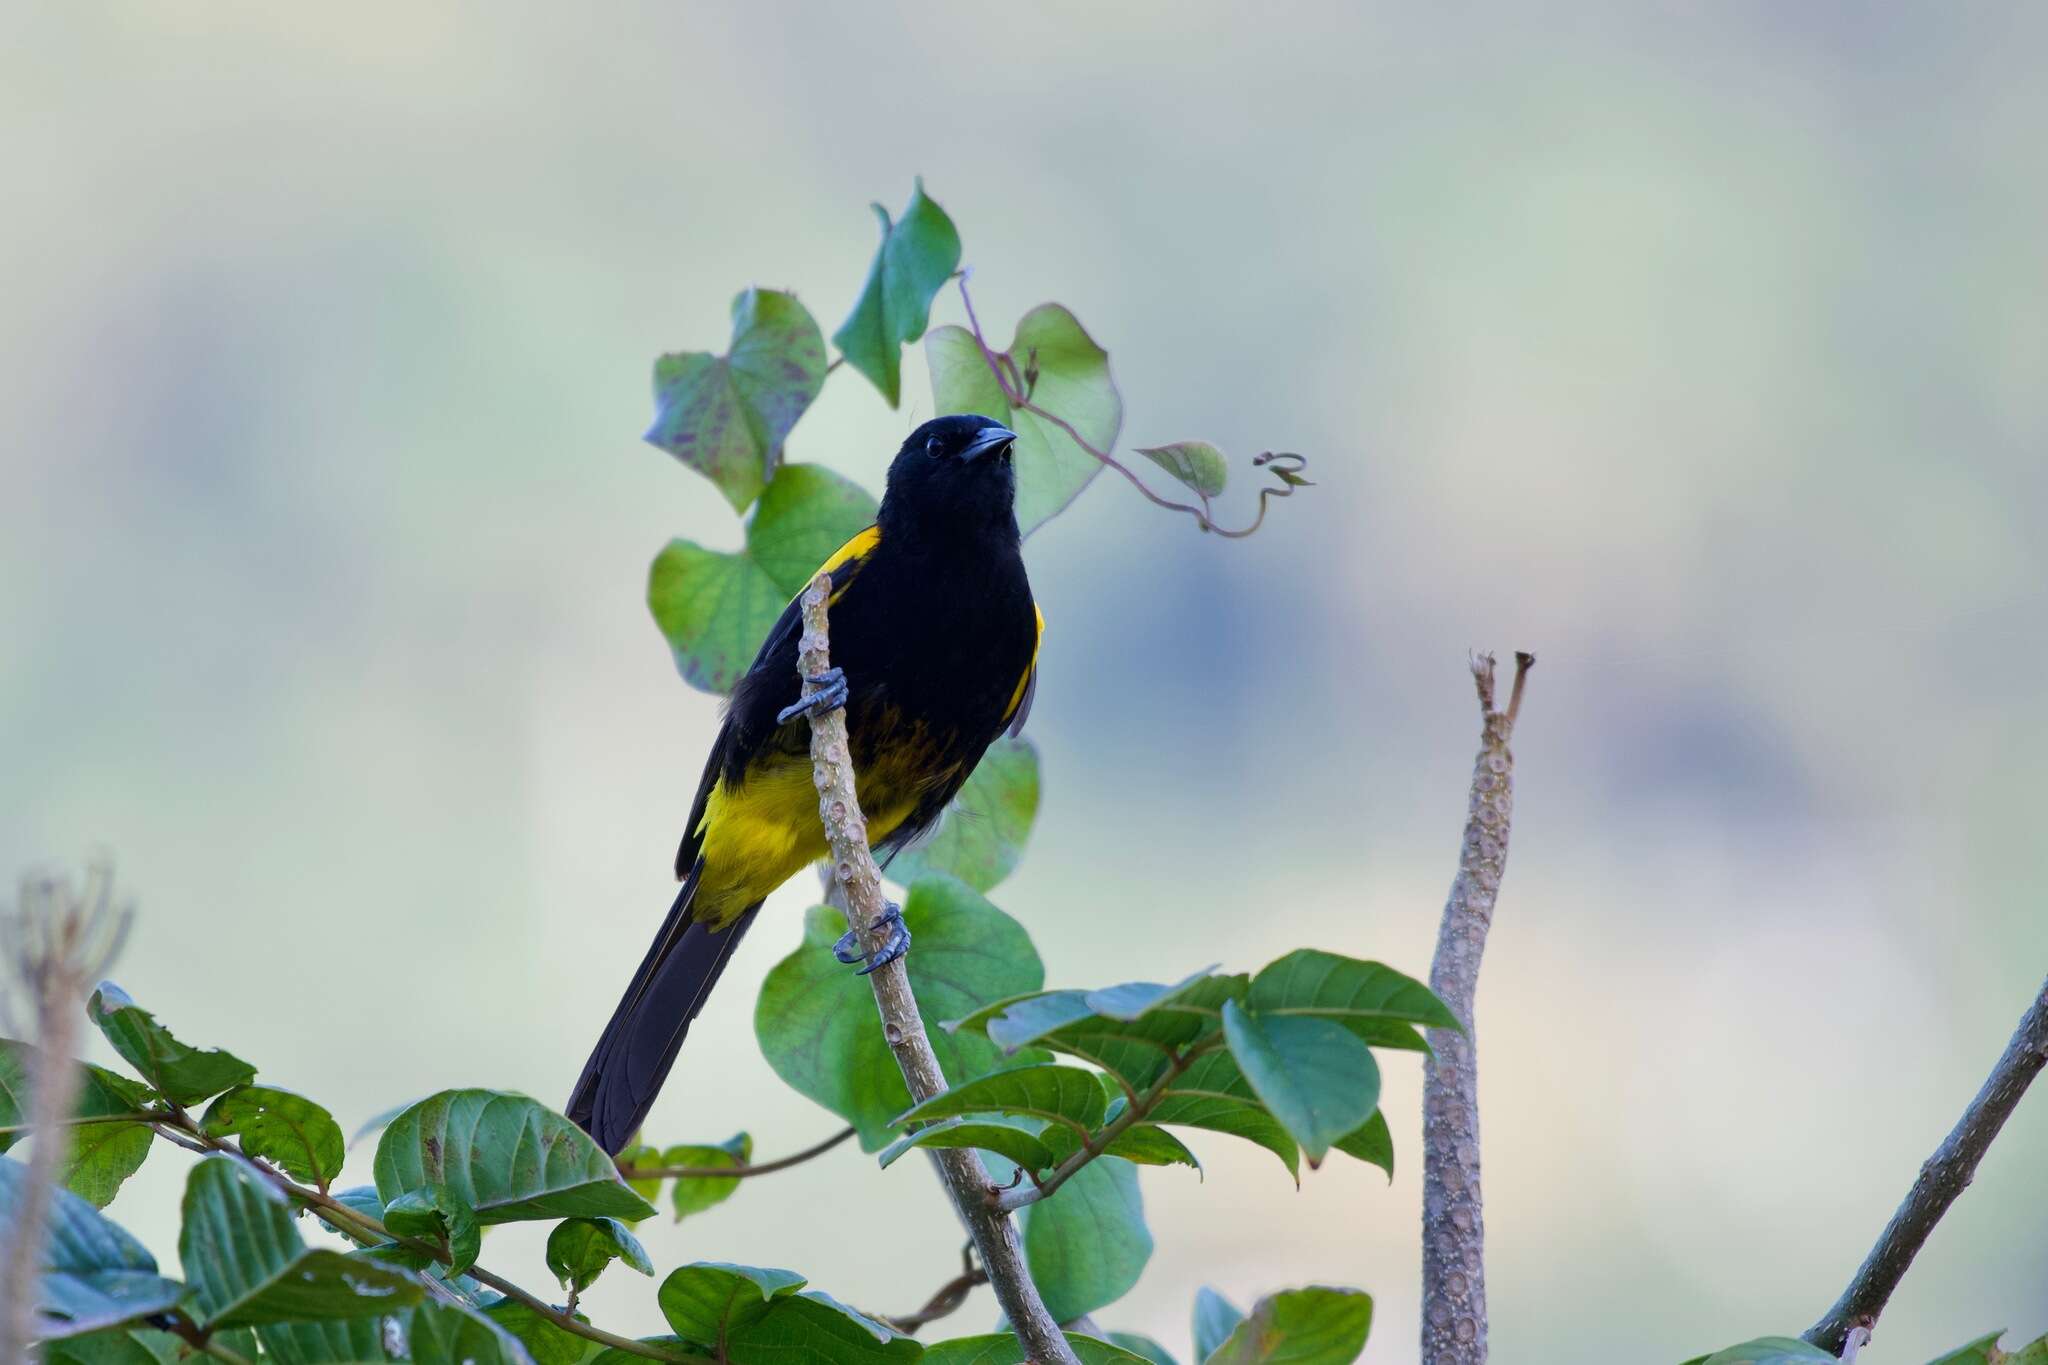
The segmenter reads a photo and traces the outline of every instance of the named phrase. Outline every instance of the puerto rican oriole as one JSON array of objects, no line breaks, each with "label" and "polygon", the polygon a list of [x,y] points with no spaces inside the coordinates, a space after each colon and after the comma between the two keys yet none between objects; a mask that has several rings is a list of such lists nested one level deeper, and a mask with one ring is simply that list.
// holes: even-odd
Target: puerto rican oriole
[{"label": "puerto rican oriole", "polygon": [[[809,755],[809,710],[843,705],[861,808],[875,849],[894,850],[931,828],[997,736],[1021,729],[1035,689],[1038,644],[1043,627],[1024,568],[1015,511],[1014,432],[983,416],[935,418],[910,433],[892,462],[875,525],[859,533],[820,567],[833,576],[829,610],[832,669],[804,699],[796,667],[801,618],[796,600],[784,609],[730,698],[696,793],[675,863],[681,891],[587,1062],[566,1110],[608,1153],[617,1153],[641,1126],[689,1028],[768,894],[827,851]],[[893,907],[893,940],[862,969],[871,970],[907,951],[910,937]],[[834,949],[845,963],[864,961],[851,932]]]}]

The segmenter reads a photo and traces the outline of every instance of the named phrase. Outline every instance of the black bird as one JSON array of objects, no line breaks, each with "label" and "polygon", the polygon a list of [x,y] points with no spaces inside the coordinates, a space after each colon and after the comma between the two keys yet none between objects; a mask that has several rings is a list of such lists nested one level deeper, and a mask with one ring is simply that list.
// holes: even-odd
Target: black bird
[{"label": "black bird", "polygon": [[[687,1031],[767,895],[827,851],[809,757],[809,708],[844,705],[859,800],[877,850],[898,848],[932,826],[997,736],[1020,729],[1031,704],[1042,624],[1023,565],[1015,509],[1014,432],[983,416],[934,418],[911,433],[892,462],[876,522],[828,558],[832,670],[803,701],[796,665],[801,623],[797,601],[785,608],[730,698],[689,815],[675,865],[682,889],[583,1070],[566,1112],[608,1152],[616,1154],[637,1131],[670,1069]],[[910,937],[894,911],[894,939],[864,970],[903,955]],[[851,933],[835,949],[843,962],[863,961]]]}]

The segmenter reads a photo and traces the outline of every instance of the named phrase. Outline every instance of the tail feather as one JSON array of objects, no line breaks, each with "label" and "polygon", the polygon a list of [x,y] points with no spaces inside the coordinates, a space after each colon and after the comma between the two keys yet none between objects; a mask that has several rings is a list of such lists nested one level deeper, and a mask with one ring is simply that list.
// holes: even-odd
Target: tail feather
[{"label": "tail feather", "polygon": [[697,879],[692,875],[683,888],[589,1058],[567,1106],[567,1114],[610,1154],[616,1154],[639,1128],[673,1064],[689,1028],[759,910],[757,903],[725,929],[713,931],[689,915]]}]

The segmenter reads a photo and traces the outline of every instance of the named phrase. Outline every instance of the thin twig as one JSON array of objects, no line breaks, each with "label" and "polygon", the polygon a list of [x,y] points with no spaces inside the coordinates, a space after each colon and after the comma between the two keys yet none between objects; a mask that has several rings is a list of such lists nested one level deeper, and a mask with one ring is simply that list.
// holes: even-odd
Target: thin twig
[{"label": "thin twig", "polygon": [[732,1167],[640,1166],[630,1162],[616,1163],[621,1176],[629,1180],[646,1180],[676,1178],[744,1178],[768,1174],[793,1167],[828,1152],[855,1136],[856,1130],[849,1126],[816,1144],[789,1156],[768,1162],[743,1164]]},{"label": "thin twig", "polygon": [[[934,1158],[954,1203],[975,1244],[1001,1306],[1029,1359],[1049,1365],[1079,1365],[1076,1357],[1043,1302],[1025,1264],[1015,1225],[1007,1215],[990,1206],[988,1176],[972,1150],[946,1149]],[[830,848],[835,881],[844,889],[849,918],[859,940],[871,953],[883,947],[886,934],[881,876],[869,848],[865,818],[859,806],[844,713],[835,709],[811,716],[811,750],[821,818]],[[898,959],[869,974],[887,1042],[896,1058],[913,1101],[920,1102],[946,1090],[946,1082],[928,1038],[902,959]],[[797,665],[803,679],[824,675],[830,666],[828,616],[831,577],[821,572],[802,594],[803,633]]]},{"label": "thin twig", "polygon": [[1509,744],[1533,655],[1519,652],[1508,711],[1495,711],[1495,662],[1491,654],[1472,659],[1472,672],[1482,715],[1482,735],[1472,778],[1459,868],[1444,911],[1429,984],[1466,1027],[1428,1030],[1431,1052],[1424,1059],[1424,1156],[1422,1365],[1482,1365],[1488,1350],[1474,1012],[1477,977],[1507,857],[1513,809],[1513,759]]},{"label": "thin twig", "polygon": [[2048,982],[2044,982],[1986,1080],[1942,1143],[1920,1169],[1913,1185],[1836,1304],[1803,1337],[1829,1353],[1840,1353],[1854,1328],[1872,1329],[1921,1247],[1954,1201],[1971,1182],[1977,1166],[2034,1079],[2048,1063]]},{"label": "thin twig", "polygon": [[[62,1128],[74,1128],[101,1124],[130,1122],[141,1123],[151,1123],[165,1116],[162,1111],[137,1110],[132,1112],[92,1115],[72,1115],[56,1120],[55,1126]],[[11,1136],[35,1131],[37,1126],[34,1122],[0,1126],[0,1136]]]},{"label": "thin twig", "polygon": [[962,1272],[942,1285],[919,1310],[909,1315],[883,1317],[883,1322],[902,1335],[913,1335],[924,1326],[949,1315],[964,1305],[974,1288],[989,1283],[987,1272],[974,1260],[974,1247],[971,1241],[962,1250]]}]

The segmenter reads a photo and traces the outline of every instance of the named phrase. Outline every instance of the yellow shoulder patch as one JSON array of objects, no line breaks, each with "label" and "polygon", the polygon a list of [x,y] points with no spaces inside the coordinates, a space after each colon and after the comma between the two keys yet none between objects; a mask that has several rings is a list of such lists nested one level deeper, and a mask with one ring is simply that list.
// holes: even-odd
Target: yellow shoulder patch
[{"label": "yellow shoulder patch", "polygon": [[873,550],[880,543],[881,535],[879,526],[870,526],[859,532],[824,561],[817,572],[832,572],[851,560],[861,557]]},{"label": "yellow shoulder patch", "polygon": [[1031,661],[1016,686],[1003,718],[1006,725],[1016,715],[1032,679],[1045,628],[1045,620],[1042,610],[1034,603],[1034,611],[1037,622],[1037,632]]}]

